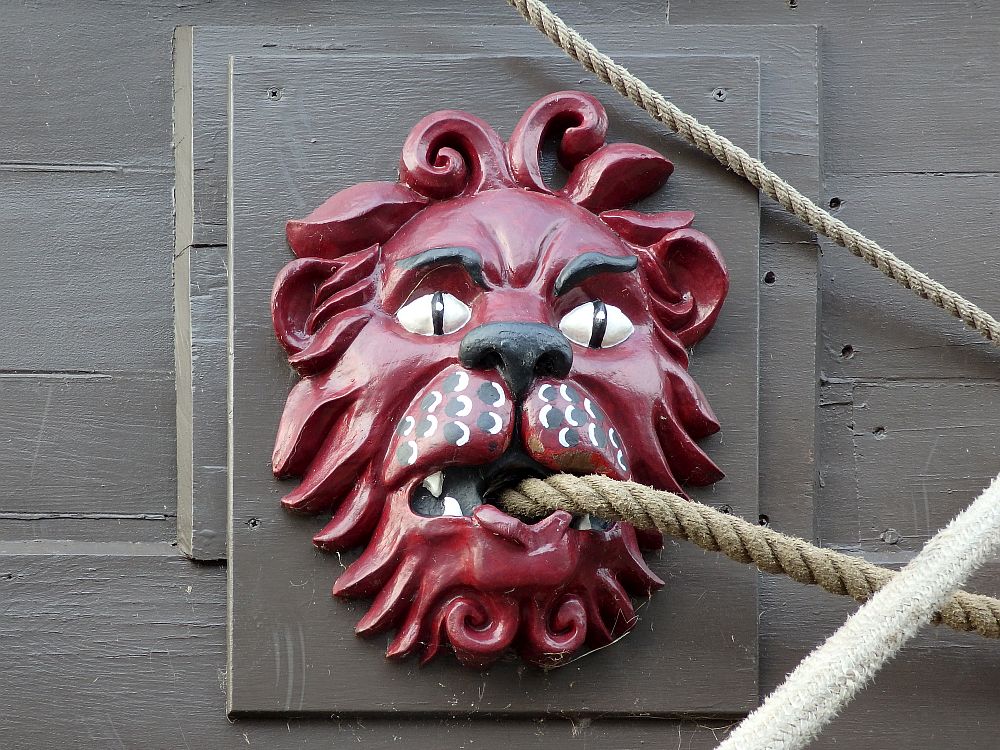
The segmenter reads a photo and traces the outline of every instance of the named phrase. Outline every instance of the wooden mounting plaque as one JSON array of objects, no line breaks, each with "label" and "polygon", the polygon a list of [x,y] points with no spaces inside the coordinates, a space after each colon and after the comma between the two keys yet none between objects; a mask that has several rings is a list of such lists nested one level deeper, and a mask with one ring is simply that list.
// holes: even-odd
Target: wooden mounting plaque
[{"label": "wooden mounting plaque", "polygon": [[[757,515],[759,211],[757,192],[689,147],[668,141],[643,113],[614,96],[565,59],[475,55],[371,57],[326,55],[294,58],[235,57],[232,63],[230,220],[231,370],[229,707],[232,714],[375,714],[401,711],[432,714],[737,715],[757,703],[756,574],[743,567],[671,542],[650,564],[669,584],[641,608],[641,622],[623,642],[548,672],[502,661],[483,674],[442,659],[427,667],[385,661],[385,640],[359,641],[352,628],[365,607],[332,599],[328,591],[342,561],[313,549],[308,540],[325,519],[290,515],[277,502],[292,486],[272,478],[268,465],[277,421],[293,378],[272,335],[268,297],[276,273],[290,257],[284,241],[284,221],[303,215],[333,192],[365,179],[394,179],[400,146],[411,125],[434,108],[458,108],[475,112],[507,135],[526,104],[551,91],[578,87],[598,95],[609,111],[611,139],[643,143],[664,152],[677,166],[668,186],[643,209],[690,208],[699,211],[697,227],[713,237],[726,256],[732,280],[729,300],[715,330],[695,351],[690,372],[709,396],[725,429],[702,444],[727,473],[727,479],[695,496],[752,518]],[[756,58],[653,55],[622,60],[655,86],[669,87],[678,103],[755,151],[758,138],[758,64]],[[711,95],[720,86],[728,91],[724,104]]]}]

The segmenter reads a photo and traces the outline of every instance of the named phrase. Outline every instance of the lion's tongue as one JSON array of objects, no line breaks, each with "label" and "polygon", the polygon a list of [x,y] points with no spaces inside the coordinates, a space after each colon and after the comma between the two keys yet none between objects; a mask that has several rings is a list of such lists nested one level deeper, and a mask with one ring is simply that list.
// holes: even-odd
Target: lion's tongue
[{"label": "lion's tongue", "polygon": [[546,380],[538,382],[523,404],[521,422],[525,446],[530,456],[548,469],[579,474],[597,473],[620,479],[632,478],[623,441],[607,416],[592,397],[577,386]]},{"label": "lion's tongue", "polygon": [[473,517],[479,526],[496,535],[529,549],[541,546],[544,542],[559,538],[565,533],[572,520],[572,516],[565,511],[556,511],[545,518],[531,525],[509,515],[493,505],[485,504],[474,509]]}]

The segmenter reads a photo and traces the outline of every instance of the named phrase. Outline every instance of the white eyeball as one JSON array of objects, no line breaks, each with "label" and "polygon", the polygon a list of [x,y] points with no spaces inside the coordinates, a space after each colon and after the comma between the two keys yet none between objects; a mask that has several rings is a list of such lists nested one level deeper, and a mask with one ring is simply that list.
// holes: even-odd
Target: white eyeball
[{"label": "white eyeball", "polygon": [[562,318],[559,324],[560,329],[566,337],[575,343],[592,348],[610,348],[627,340],[634,330],[634,326],[625,314],[617,307],[596,300],[583,304],[573,309]]},{"label": "white eyeball", "polygon": [[461,329],[471,318],[471,309],[457,298],[449,293],[438,291],[412,300],[397,311],[397,319],[407,331],[421,335],[429,336],[449,334]]}]

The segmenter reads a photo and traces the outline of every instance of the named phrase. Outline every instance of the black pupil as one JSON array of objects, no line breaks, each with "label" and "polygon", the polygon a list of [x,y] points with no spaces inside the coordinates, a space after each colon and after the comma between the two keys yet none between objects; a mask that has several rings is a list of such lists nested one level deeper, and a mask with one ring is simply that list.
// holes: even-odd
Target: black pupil
[{"label": "black pupil", "polygon": [[607,310],[605,305],[601,300],[596,300],[592,302],[593,308],[593,321],[592,330],[589,347],[594,348],[600,348],[603,342],[607,327]]},{"label": "black pupil", "polygon": [[444,331],[444,297],[442,292],[438,291],[432,295],[431,308],[433,331],[435,335],[443,335]]}]

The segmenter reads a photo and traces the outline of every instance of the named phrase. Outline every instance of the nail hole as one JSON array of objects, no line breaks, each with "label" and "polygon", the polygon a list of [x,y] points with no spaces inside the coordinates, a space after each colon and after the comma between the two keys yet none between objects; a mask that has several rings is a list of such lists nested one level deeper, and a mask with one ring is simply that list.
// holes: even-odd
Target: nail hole
[{"label": "nail hole", "polygon": [[885,426],[876,426],[872,431],[875,439],[880,440],[885,438],[886,430]]},{"label": "nail hole", "polygon": [[765,284],[770,285],[774,284],[776,280],[776,275],[773,271],[769,271],[764,274],[763,280]]},{"label": "nail hole", "polygon": [[758,522],[760,526],[769,526],[769,516],[765,514],[760,514],[758,518]]},{"label": "nail hole", "polygon": [[728,90],[722,87],[718,87],[713,90],[712,95],[715,100],[719,102],[723,102],[727,100],[728,94]]},{"label": "nail hole", "polygon": [[843,347],[841,351],[841,358],[846,360],[854,358],[855,352],[853,346],[848,344]]},{"label": "nail hole", "polygon": [[726,514],[732,514],[733,510],[731,506],[726,504],[719,507],[719,511]]},{"label": "nail hole", "polygon": [[797,9],[798,7],[798,0],[788,0],[788,7],[791,9]]},{"label": "nail hole", "polygon": [[838,197],[832,197],[829,201],[829,205],[830,209],[835,211],[840,209],[843,204],[842,200]]},{"label": "nail hole", "polygon": [[888,528],[880,534],[881,540],[890,545],[896,545],[901,541],[902,537],[898,531],[892,528]]},{"label": "nail hole", "polygon": [[283,89],[276,87],[272,87],[267,90],[266,95],[269,100],[275,101],[281,99],[283,94]]},{"label": "nail hole", "polygon": [[247,527],[251,529],[255,529],[259,527],[261,523],[260,518],[252,517],[246,521]]}]

